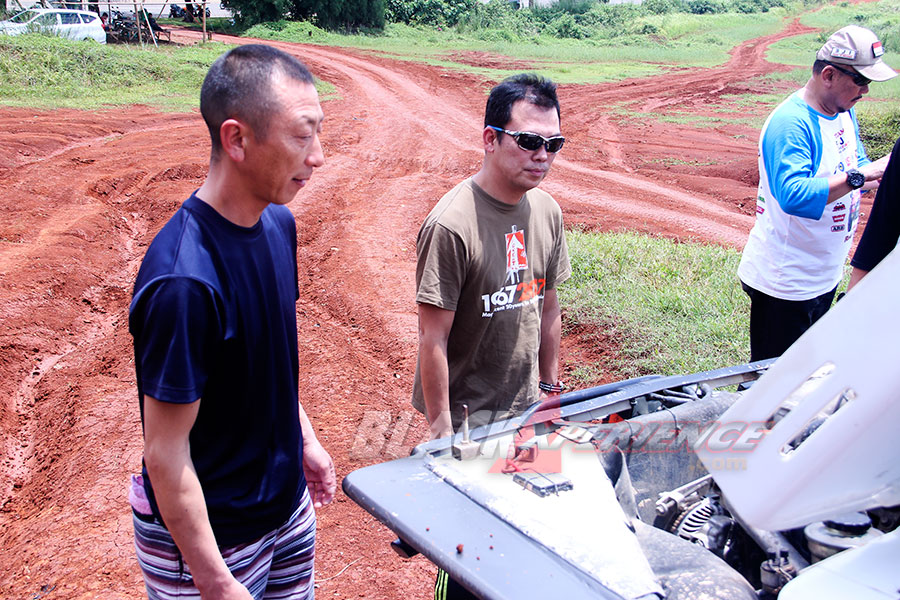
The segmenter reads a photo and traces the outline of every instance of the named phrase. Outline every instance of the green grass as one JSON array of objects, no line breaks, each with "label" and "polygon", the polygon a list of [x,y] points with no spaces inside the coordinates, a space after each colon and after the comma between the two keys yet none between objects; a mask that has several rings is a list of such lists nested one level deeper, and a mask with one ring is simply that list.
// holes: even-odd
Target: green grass
[{"label": "green grass", "polygon": [[[306,22],[281,22],[260,24],[246,31],[244,36],[282,41],[305,42],[366,49],[402,60],[409,60],[473,73],[494,81],[522,70],[521,62],[560,83],[599,83],[633,77],[643,77],[661,73],[674,66],[695,68],[716,66],[725,62],[732,47],[745,40],[773,33],[783,26],[784,10],[774,10],[767,13],[748,15],[739,14],[693,15],[681,14],[647,15],[616,31],[615,37],[599,37],[582,40],[562,39],[536,35],[522,38],[479,32],[462,34],[453,29],[420,28],[399,24],[388,24],[383,32],[348,35],[328,32]],[[506,68],[501,65],[490,68],[471,66],[452,58],[453,53],[475,51],[510,57],[517,65]],[[649,23],[657,31],[652,35],[633,34]]]},{"label": "green grass", "polygon": [[[215,42],[186,47],[165,45],[158,48],[143,48],[67,40],[56,37],[33,34],[13,37],[0,36],[0,104],[23,107],[96,109],[104,106],[142,103],[173,111],[193,110],[199,106],[199,91],[207,71],[212,62],[231,47]],[[315,84],[323,102],[336,97],[336,89],[332,84],[320,81]]]},{"label": "green grass", "polygon": [[877,104],[866,105],[866,110],[859,110],[858,117],[860,130],[868,156],[873,160],[890,153],[900,134],[900,109],[895,103],[881,103]]},{"label": "green grass", "polygon": [[[232,35],[238,35],[242,32],[236,26],[232,25],[232,18],[222,17],[211,17],[206,20],[207,31]],[[181,19],[159,18],[157,20],[160,25],[167,28],[174,26],[198,31],[202,31],[203,25],[201,21],[190,23],[185,22]]]},{"label": "green grass", "polygon": [[[571,230],[567,236],[574,276],[559,289],[561,305],[566,309],[565,328],[591,324],[613,335],[620,347],[613,369],[624,378],[652,373],[667,374],[691,373],[746,362],[749,358],[749,300],[741,289],[736,273],[741,254],[734,250],[701,243],[683,243],[635,234],[590,234]],[[586,379],[595,374],[588,371],[581,375]]]},{"label": "green grass", "polygon": [[106,105],[145,103],[167,110],[188,110],[198,106],[200,85],[209,66],[228,47],[214,42],[200,47],[164,47],[141,50],[127,47],[66,40],[56,37],[33,34],[13,37],[0,36],[0,104],[44,108],[59,107],[93,109]]}]

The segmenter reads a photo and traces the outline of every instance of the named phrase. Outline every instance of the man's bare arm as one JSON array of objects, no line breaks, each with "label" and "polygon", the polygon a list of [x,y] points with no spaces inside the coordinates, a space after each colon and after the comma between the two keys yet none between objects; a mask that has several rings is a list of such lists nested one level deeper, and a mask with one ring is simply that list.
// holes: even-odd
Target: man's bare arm
[{"label": "man's bare arm", "polygon": [[199,410],[200,400],[189,404],[166,403],[145,395],[144,402],[145,439],[144,459],[161,515],[179,550],[190,568],[196,586],[203,598],[248,600],[252,598],[247,589],[232,576],[220,553],[209,521],[204,495],[190,455],[189,435]]},{"label": "man's bare arm", "polygon": [[418,335],[419,339],[418,356],[420,375],[427,419],[429,423],[432,439],[448,436],[453,433],[449,401],[449,368],[447,352],[447,344],[455,313],[432,305],[419,303],[418,308]]},{"label": "man's bare arm", "polygon": [[561,334],[561,310],[559,305],[557,291],[554,289],[544,291],[544,296],[541,323],[541,342],[539,350],[539,371],[541,381],[551,384],[557,383],[559,376],[558,366]]},{"label": "man's bare arm", "polygon": [[333,499],[336,491],[337,483],[335,470],[332,459],[326,450],[320,444],[301,403],[298,410],[303,438],[303,466],[308,488],[314,508],[319,508],[330,503]]}]

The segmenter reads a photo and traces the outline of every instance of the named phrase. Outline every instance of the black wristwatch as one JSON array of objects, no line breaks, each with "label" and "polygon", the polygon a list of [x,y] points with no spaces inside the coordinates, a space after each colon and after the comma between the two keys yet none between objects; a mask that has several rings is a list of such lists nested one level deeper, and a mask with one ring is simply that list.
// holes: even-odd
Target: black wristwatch
[{"label": "black wristwatch", "polygon": [[864,186],[866,179],[862,173],[855,169],[851,169],[846,172],[847,177],[846,179],[847,183],[852,190],[858,189]]}]

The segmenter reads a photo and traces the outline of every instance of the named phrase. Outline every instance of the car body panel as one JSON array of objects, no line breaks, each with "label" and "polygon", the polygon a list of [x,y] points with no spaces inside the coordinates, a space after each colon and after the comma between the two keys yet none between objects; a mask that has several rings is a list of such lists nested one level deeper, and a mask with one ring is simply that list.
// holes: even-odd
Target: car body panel
[{"label": "car body panel", "polygon": [[[563,394],[555,407],[540,405],[520,417],[471,430],[471,439],[481,444],[479,459],[461,463],[450,458],[450,438],[419,445],[411,457],[363,468],[346,475],[342,485],[346,494],[397,534],[402,541],[448,572],[456,580],[479,597],[493,600],[561,594],[582,598],[657,598],[660,594],[643,557],[626,531],[617,531],[628,519],[616,501],[617,487],[614,493],[593,451],[579,452],[573,461],[568,443],[558,449],[544,444],[537,454],[561,460],[559,467],[542,472],[560,472],[573,481],[575,490],[539,498],[514,482],[514,475],[497,473],[515,432],[532,427],[537,440],[546,437],[545,423],[601,418],[631,406],[635,399],[675,387],[709,385],[720,387],[753,379],[772,362],[766,361],[689,376],[649,377]],[[666,411],[645,418],[659,421],[674,413]],[[660,452],[647,451],[640,458],[660,458]],[[710,415],[704,422],[725,408],[720,403]],[[624,432],[628,431],[627,423],[620,423]],[[534,472],[543,471],[534,463]]]},{"label": "car body panel", "polygon": [[36,8],[24,11],[5,21],[0,21],[0,32],[9,35],[19,35],[27,33],[44,33],[75,40],[92,40],[102,44],[106,44],[106,35],[99,17],[95,12],[67,9],[40,9]]}]

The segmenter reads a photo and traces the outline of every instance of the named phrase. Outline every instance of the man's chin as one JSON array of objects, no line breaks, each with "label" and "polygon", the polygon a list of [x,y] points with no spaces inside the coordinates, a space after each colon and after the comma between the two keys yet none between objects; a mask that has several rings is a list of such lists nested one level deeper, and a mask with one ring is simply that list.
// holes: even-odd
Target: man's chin
[{"label": "man's chin", "polygon": [[848,106],[840,106],[837,111],[838,113],[842,113],[847,112],[852,109],[855,105],[862,97],[860,96],[852,101]]}]

